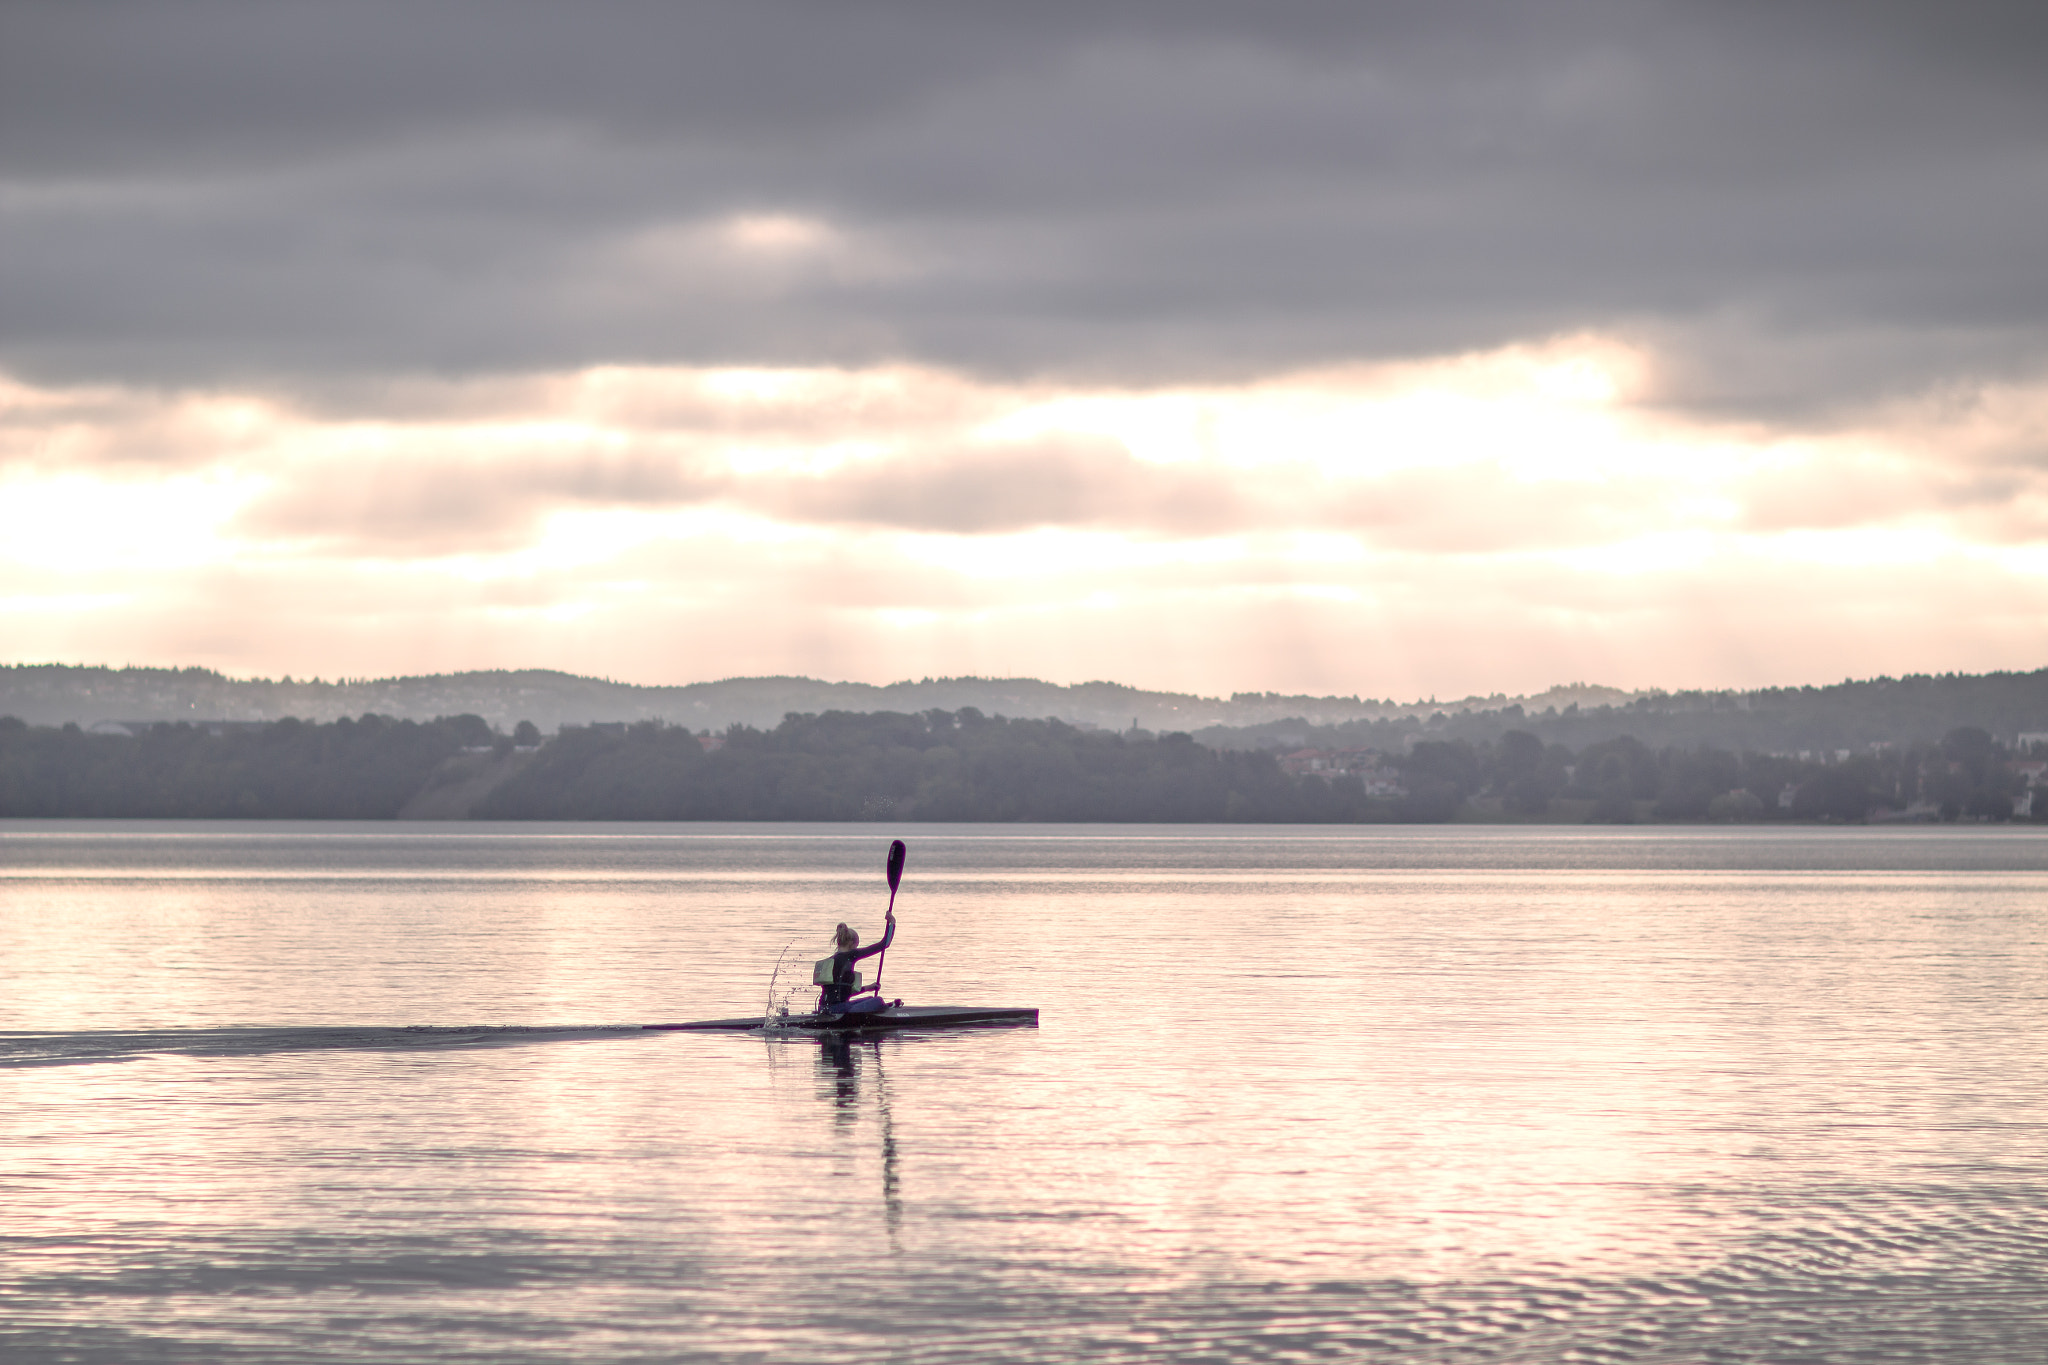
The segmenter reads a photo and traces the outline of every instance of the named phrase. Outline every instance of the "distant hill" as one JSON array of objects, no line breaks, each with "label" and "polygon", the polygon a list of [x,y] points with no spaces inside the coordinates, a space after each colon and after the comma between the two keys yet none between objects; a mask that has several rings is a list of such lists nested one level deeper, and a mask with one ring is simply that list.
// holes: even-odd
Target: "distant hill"
[{"label": "distant hill", "polygon": [[[369,680],[234,679],[210,670],[20,664],[0,667],[0,712],[37,725],[163,720],[264,721],[290,717],[323,721],[371,713],[422,721],[445,715],[476,714],[503,731],[526,719],[549,733],[567,725],[657,719],[696,730],[721,731],[734,723],[772,729],[787,713],[956,711],[965,707],[1013,718],[1052,719],[1104,728],[1190,731],[1215,725],[1239,727],[1293,718],[1320,725],[1432,713],[1439,703],[1247,693],[1224,699],[1142,690],[1107,681],[1064,686],[1031,679],[940,678],[875,685],[784,677],[742,678],[675,686],[638,686],[547,670],[493,671]],[[1526,701],[1530,704],[1585,705],[1628,701],[1631,693],[1576,684]],[[1446,703],[1454,709],[1508,703],[1501,697]]]},{"label": "distant hill", "polygon": [[1573,750],[1627,736],[1652,750],[1713,748],[1731,752],[1823,757],[1935,743],[1961,728],[1979,729],[2014,751],[2030,751],[2048,741],[2048,669],[2034,672],[1884,678],[1827,685],[1746,691],[1619,694],[1612,700],[1536,705],[1536,701],[1461,703],[1420,716],[1414,712],[1321,725],[1299,720],[1195,730],[1192,737],[1213,747],[1368,748],[1399,753],[1423,739],[1489,744],[1514,730]]},{"label": "distant hill", "polygon": [[493,671],[386,679],[234,679],[210,670],[20,664],[0,667],[0,712],[36,725],[92,727],[152,721],[261,722],[291,717],[320,722],[372,714],[423,722],[442,716],[477,715],[502,733],[526,719],[550,734],[565,725],[652,720],[718,734],[736,724],[771,730],[789,713],[974,711],[1017,719],[1057,718],[1082,729],[1183,731],[1218,749],[1369,746],[1396,751],[1426,737],[1485,743],[1514,728],[1575,748],[1627,734],[1647,745],[1779,753],[1838,751],[1935,741],[1958,727],[1980,727],[2008,746],[2023,747],[2022,736],[2048,733],[2048,671],[1883,678],[1830,685],[1741,691],[1636,692],[1576,682],[1540,694],[1403,702],[1355,697],[1239,693],[1225,699],[1143,690],[1106,681],[1064,686],[1032,679],[940,678],[875,685],[787,677],[745,678],[664,687],[631,685],[547,670]]}]

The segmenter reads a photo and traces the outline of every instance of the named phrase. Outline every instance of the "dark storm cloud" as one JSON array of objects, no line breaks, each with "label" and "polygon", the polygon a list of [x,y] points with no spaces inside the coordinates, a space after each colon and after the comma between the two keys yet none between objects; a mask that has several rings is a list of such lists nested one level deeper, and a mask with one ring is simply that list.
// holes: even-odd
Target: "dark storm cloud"
[{"label": "dark storm cloud", "polygon": [[[0,364],[36,377],[325,387],[423,371],[455,375],[615,363],[858,364],[905,359],[977,371],[1139,382],[1248,375],[1335,360],[1450,352],[1587,329],[1622,331],[1658,347],[1662,397],[1735,411],[1782,412],[2021,371],[2047,359],[2048,13],[2033,5],[1643,3],[1365,4],[516,3],[10,3],[0,9]],[[731,228],[733,216],[780,215],[818,230],[758,242]]]}]

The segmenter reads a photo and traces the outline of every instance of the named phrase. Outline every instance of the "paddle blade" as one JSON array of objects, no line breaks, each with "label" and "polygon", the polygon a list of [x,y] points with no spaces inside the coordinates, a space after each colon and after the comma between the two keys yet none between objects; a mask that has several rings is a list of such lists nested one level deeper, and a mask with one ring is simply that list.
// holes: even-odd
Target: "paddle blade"
[{"label": "paddle blade", "polygon": [[896,840],[891,843],[887,858],[886,868],[888,884],[892,894],[898,889],[904,868],[907,850],[902,840]]}]

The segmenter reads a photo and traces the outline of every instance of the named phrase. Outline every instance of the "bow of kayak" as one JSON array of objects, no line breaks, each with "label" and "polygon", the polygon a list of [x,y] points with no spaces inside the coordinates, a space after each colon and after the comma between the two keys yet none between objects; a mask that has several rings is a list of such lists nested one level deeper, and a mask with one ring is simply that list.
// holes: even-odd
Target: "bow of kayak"
[{"label": "bow of kayak", "polygon": [[[793,1016],[783,1022],[783,1027],[816,1031],[860,1031],[954,1027],[976,1025],[1037,1026],[1038,1010],[1033,1008],[934,1006],[896,1006],[879,1013]],[[742,1018],[642,1025],[645,1030],[672,1031],[742,1031],[762,1029],[767,1021],[762,1015]]]}]

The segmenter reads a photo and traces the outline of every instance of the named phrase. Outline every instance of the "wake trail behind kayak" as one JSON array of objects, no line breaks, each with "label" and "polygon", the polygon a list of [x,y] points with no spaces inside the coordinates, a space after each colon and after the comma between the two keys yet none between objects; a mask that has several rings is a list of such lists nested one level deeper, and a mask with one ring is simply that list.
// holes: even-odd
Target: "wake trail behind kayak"
[{"label": "wake trail behind kayak", "polygon": [[639,1025],[533,1027],[496,1025],[459,1027],[418,1025],[395,1027],[350,1026],[302,1027],[174,1028],[143,1030],[56,1032],[0,1031],[0,1069],[129,1062],[157,1056],[241,1057],[347,1051],[413,1051],[647,1036]]}]

